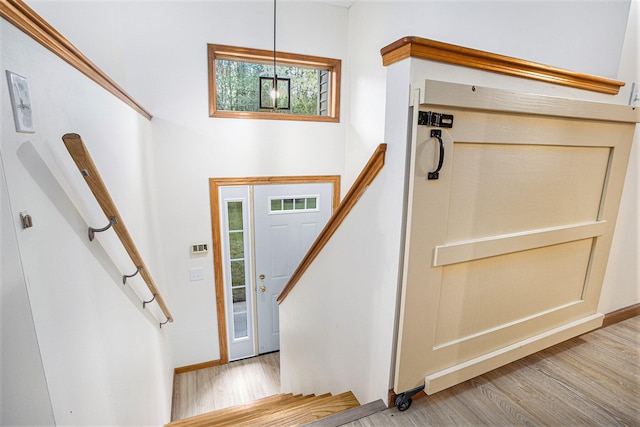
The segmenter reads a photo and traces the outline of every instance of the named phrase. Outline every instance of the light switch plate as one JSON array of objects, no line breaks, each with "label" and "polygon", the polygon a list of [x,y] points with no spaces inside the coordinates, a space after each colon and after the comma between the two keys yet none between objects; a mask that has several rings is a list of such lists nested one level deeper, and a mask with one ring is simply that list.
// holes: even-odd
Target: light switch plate
[{"label": "light switch plate", "polygon": [[31,103],[27,79],[24,77],[6,70],[8,84],[16,131],[23,133],[35,133],[33,122]]},{"label": "light switch plate", "polygon": [[189,269],[189,273],[190,281],[199,281],[204,280],[204,272],[203,267],[194,267],[196,268],[191,268]]}]

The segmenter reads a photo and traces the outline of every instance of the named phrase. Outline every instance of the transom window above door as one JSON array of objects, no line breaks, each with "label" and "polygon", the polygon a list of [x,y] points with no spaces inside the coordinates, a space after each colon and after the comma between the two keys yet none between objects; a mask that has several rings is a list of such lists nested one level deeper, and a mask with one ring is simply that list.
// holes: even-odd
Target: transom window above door
[{"label": "transom window above door", "polygon": [[[273,51],[208,44],[209,73],[209,103],[210,117],[243,118],[282,120],[293,120],[339,122],[341,60],[278,52],[276,66],[277,82],[275,90],[273,83],[274,70]],[[278,93],[278,103],[270,102],[274,95]]]},{"label": "transom window above door", "polygon": [[280,197],[269,197],[269,214],[280,213],[290,213],[294,212],[298,213],[303,212],[312,212],[319,211],[319,198],[318,194],[313,196],[302,196]]}]

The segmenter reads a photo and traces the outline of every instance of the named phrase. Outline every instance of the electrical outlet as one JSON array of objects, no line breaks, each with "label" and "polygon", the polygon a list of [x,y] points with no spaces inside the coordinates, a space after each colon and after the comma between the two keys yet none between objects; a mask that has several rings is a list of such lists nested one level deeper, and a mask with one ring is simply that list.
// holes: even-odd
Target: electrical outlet
[{"label": "electrical outlet", "polygon": [[636,107],[640,106],[640,83],[636,82],[635,81],[632,85],[631,93],[629,103],[630,106]]},{"label": "electrical outlet", "polygon": [[189,273],[190,281],[199,281],[204,280],[204,274],[203,267],[195,267],[197,268],[193,268],[189,269]]}]

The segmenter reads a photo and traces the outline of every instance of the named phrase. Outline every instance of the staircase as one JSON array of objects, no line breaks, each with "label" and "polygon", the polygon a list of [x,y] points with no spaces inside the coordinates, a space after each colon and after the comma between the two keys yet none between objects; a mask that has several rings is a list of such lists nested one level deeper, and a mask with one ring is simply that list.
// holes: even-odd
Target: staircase
[{"label": "staircase", "polygon": [[351,391],[334,396],[327,394],[317,396],[313,395],[301,396],[303,395],[281,394],[268,397],[246,404],[223,409],[169,423],[164,427],[219,426],[229,426],[294,427],[303,425],[359,406],[359,403]]}]

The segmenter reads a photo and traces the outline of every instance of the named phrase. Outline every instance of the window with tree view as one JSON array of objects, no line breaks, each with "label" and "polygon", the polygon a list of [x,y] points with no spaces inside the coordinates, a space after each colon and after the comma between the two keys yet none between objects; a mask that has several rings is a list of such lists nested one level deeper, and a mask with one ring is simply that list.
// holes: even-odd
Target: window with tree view
[{"label": "window with tree view", "polygon": [[276,72],[277,78],[277,90],[273,90],[274,63],[272,51],[250,49],[216,45],[209,45],[209,100],[211,117],[229,117],[319,121],[339,122],[340,60],[277,52]]}]

